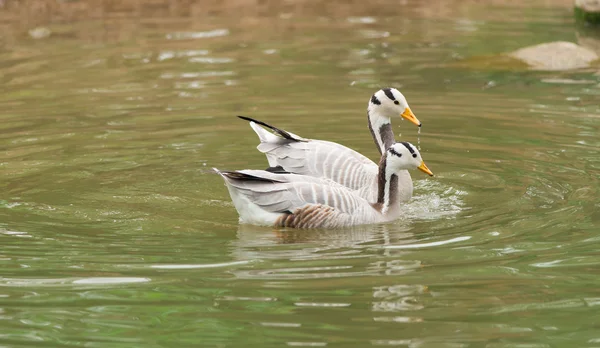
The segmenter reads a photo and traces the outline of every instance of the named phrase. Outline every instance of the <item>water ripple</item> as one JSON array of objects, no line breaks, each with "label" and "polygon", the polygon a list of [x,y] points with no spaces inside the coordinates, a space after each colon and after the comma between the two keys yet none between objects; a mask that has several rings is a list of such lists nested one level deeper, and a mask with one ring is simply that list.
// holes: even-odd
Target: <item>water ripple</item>
[{"label": "water ripple", "polygon": [[178,32],[167,34],[165,38],[172,40],[200,39],[217,37],[226,36],[230,34],[229,29],[217,29],[208,31],[190,32]]},{"label": "water ripple", "polygon": [[453,238],[449,240],[439,241],[427,243],[412,244],[402,245],[387,245],[383,248],[392,249],[410,249],[425,248],[444,245],[465,241],[471,239],[471,236],[462,236],[460,237]]}]

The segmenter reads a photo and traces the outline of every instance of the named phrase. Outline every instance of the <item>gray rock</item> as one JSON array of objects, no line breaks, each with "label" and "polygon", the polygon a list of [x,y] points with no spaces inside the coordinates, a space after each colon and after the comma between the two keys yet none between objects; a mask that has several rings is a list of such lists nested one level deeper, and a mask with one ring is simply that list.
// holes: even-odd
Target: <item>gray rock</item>
[{"label": "gray rock", "polygon": [[576,69],[589,67],[592,63],[600,58],[597,53],[589,49],[570,42],[559,41],[555,42],[545,43],[523,48],[509,53],[510,56],[519,60],[527,64],[531,69],[536,70],[559,71]]},{"label": "gray rock", "polygon": [[575,16],[577,20],[590,24],[595,25],[600,25],[600,0],[575,0]]},{"label": "gray rock", "polygon": [[49,37],[51,34],[51,30],[45,27],[37,27],[28,31],[31,38],[38,39],[43,39]]},{"label": "gray rock", "polygon": [[600,0],[575,0],[575,6],[589,12],[600,12]]}]

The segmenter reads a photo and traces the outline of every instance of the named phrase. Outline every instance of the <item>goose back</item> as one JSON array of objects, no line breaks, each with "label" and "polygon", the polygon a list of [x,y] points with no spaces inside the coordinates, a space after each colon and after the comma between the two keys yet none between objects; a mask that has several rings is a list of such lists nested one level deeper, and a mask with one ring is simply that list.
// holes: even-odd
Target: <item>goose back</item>
[{"label": "goose back", "polygon": [[367,201],[352,191],[334,182],[292,174],[276,174],[263,171],[254,171],[247,170],[234,172],[216,171],[224,178],[242,222],[263,225],[271,225],[283,227],[308,228],[332,228],[385,221],[384,217]]}]

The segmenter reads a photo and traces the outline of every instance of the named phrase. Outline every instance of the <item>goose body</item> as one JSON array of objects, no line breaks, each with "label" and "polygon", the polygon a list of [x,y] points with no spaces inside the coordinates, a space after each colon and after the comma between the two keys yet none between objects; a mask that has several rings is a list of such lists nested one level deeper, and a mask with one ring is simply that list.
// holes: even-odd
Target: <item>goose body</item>
[{"label": "goose body", "polygon": [[223,171],[215,170],[224,180],[242,223],[279,227],[308,228],[335,228],[356,225],[385,222],[397,219],[401,214],[397,191],[398,179],[397,173],[402,170],[417,168],[433,176],[422,160],[416,148],[408,143],[396,143],[384,152],[378,167],[377,180],[377,196],[375,200],[370,201],[360,196],[357,192],[331,180],[296,174],[281,174],[258,170]]},{"label": "goose body", "polygon": [[[354,150],[337,143],[323,140],[307,139],[257,120],[241,116],[240,118],[250,121],[250,125],[260,139],[258,150],[265,154],[272,170],[329,179],[353,191],[359,196],[368,201],[376,201],[378,189],[378,165],[370,159]],[[417,125],[421,124],[414,115],[404,97],[398,90],[391,88],[385,88],[375,93],[369,101],[367,112],[368,125],[378,150],[382,153],[395,143],[394,136],[391,126],[391,117],[399,115]],[[407,201],[412,197],[413,187],[411,177],[407,170],[402,170],[396,174],[398,178],[397,192],[399,201]]]}]

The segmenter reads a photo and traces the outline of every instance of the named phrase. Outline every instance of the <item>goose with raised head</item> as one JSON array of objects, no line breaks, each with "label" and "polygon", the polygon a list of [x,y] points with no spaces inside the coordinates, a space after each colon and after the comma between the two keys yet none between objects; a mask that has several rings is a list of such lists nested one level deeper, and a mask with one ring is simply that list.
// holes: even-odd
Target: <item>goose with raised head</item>
[{"label": "goose with raised head", "polygon": [[[237,116],[243,119],[249,121],[252,128],[257,134],[260,140],[258,150],[265,154],[269,163],[269,171],[276,172],[283,172],[306,175],[333,180],[341,185],[357,192],[359,196],[371,201],[377,198],[377,185],[378,165],[370,159],[356,151],[337,143],[323,140],[307,139],[257,120],[242,116]],[[395,88],[384,88],[373,94],[368,103],[367,113],[368,126],[380,154],[395,143],[394,136],[391,125],[391,118],[399,115],[420,127],[421,123],[412,112],[404,96]],[[397,174],[398,178],[398,201],[408,201],[412,196],[413,186],[409,171],[403,170]]]},{"label": "goose with raised head", "polygon": [[279,227],[306,228],[334,228],[357,225],[387,222],[398,219],[402,213],[397,187],[399,183],[398,172],[411,169],[418,169],[430,175],[434,175],[424,163],[418,150],[411,143],[404,142],[393,144],[384,152],[378,166],[376,199],[369,201],[354,191],[330,180],[294,174],[279,174],[261,170],[222,171],[214,168],[223,178],[240,218],[241,223]]}]

